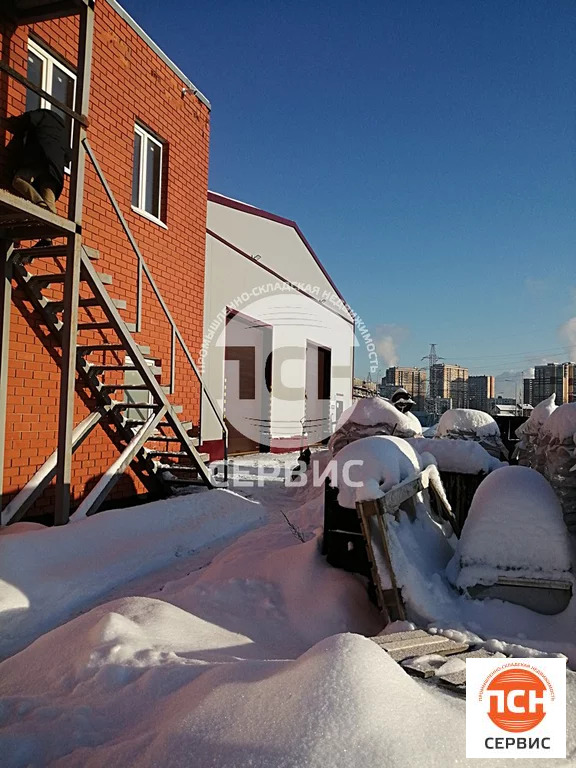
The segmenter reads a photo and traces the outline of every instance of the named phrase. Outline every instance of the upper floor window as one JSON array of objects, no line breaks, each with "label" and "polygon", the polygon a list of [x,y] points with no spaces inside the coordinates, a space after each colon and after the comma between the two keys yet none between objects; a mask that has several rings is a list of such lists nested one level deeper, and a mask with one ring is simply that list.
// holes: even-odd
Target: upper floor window
[{"label": "upper floor window", "polygon": [[[36,42],[30,39],[28,43],[28,61],[27,76],[29,80],[71,109],[75,108],[74,104],[76,85],[76,75]],[[53,109],[61,115],[69,129],[72,141],[72,119],[50,103],[29,89],[26,96],[26,111],[40,108]]]},{"label": "upper floor window", "polygon": [[161,223],[163,144],[148,131],[136,123],[134,131],[134,155],[132,197],[132,207],[139,213]]}]

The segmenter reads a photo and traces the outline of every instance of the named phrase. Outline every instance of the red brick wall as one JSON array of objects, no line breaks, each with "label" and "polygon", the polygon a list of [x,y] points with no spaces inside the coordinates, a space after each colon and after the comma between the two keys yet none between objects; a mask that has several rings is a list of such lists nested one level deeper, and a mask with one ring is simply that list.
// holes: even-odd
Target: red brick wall
[{"label": "red brick wall", "polygon": [[[209,133],[209,110],[193,93],[182,96],[183,82],[104,0],[97,0],[88,138],[156,282],[193,356],[197,357],[201,342],[202,330]],[[18,491],[55,448],[58,411],[59,369],[51,343],[42,327],[30,313],[27,303],[14,303],[11,319],[11,345],[7,415],[7,442],[3,504]],[[120,312],[129,323],[136,319],[136,259],[92,167],[87,160],[84,214],[84,242],[100,251],[96,270],[113,275],[110,295],[127,301],[127,310]],[[141,120],[166,142],[164,161],[168,166],[164,189],[167,230],[131,211],[134,121]],[[4,61],[25,75],[29,32],[61,54],[74,68],[77,48],[77,19],[60,19],[10,31],[0,26],[0,41]],[[73,456],[73,495],[78,501],[119,453],[109,438],[99,426]],[[151,356],[163,362],[163,383],[169,383],[170,328],[161,308],[145,280],[141,333],[136,335],[137,342],[150,346]],[[176,391],[171,400],[184,406],[183,419],[197,421],[199,389],[181,351],[177,357]],[[0,76],[0,114],[16,114],[24,110],[25,88]],[[114,494],[124,495],[144,490],[129,472]],[[91,401],[77,396],[75,424],[87,415]],[[51,506],[50,491],[37,504],[36,512]],[[66,212],[66,189],[58,204],[62,213]],[[0,135],[0,147],[10,137]]]}]

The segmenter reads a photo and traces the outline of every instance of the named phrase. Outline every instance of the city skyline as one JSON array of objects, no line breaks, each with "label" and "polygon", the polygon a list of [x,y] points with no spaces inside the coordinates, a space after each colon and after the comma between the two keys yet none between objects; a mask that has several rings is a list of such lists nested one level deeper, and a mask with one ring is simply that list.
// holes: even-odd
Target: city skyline
[{"label": "city skyline", "polygon": [[[576,116],[573,85],[576,68],[576,7],[571,1],[510,3],[407,0],[399,5],[369,0],[357,8],[347,3],[282,4],[276,8],[260,0],[216,5],[205,0],[194,3],[192,45],[187,3],[125,0],[124,5],[212,102],[210,188],[296,221],[353,310],[363,319],[377,345],[382,369],[393,364],[416,365],[434,341],[447,361],[469,367],[470,374],[517,372],[545,361],[573,359],[576,334],[576,280],[570,279],[576,238],[573,128]],[[366,375],[368,364],[363,345],[356,347],[357,375]]]}]

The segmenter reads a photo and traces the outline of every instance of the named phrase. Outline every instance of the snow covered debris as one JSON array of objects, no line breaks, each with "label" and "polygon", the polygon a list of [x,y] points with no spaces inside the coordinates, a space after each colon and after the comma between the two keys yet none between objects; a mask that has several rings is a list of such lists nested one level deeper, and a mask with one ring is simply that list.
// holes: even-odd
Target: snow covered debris
[{"label": "snow covered debris", "polygon": [[557,408],[543,424],[539,434],[536,446],[535,465],[549,481],[557,494],[562,506],[566,525],[570,531],[576,532],[576,403],[567,403]]},{"label": "snow covered debris", "polygon": [[479,584],[494,584],[501,575],[527,578],[570,579],[571,560],[568,538],[562,518],[562,511],[553,489],[539,473],[527,467],[511,466],[496,470],[483,481],[476,492],[463,530],[456,555],[459,565],[456,585],[461,588]]},{"label": "snow covered debris", "polygon": [[423,440],[419,438],[406,439],[414,449],[420,454],[425,452],[433,455],[440,471],[467,474],[487,473],[506,465],[488,453],[479,443],[467,440],[454,439],[450,440]]},{"label": "snow covered debris", "polygon": [[29,524],[18,523],[3,530],[0,536],[0,657],[15,652],[39,635],[66,619],[118,585],[167,565],[176,558],[184,557],[213,541],[253,527],[263,521],[266,511],[260,504],[225,490],[214,490],[120,510],[110,510],[63,527],[31,529]]},{"label": "snow covered debris", "polygon": [[531,413],[529,419],[526,421],[542,425],[547,420],[558,407],[555,402],[556,398],[556,393],[553,393],[552,395],[535,406]]},{"label": "snow covered debris", "polygon": [[402,413],[388,400],[377,396],[370,398],[362,398],[358,400],[349,408],[344,411],[337,422],[335,431],[328,443],[330,449],[334,455],[345,445],[355,440],[374,435],[393,435],[399,437],[414,437],[422,434],[422,427],[417,418],[411,413]]},{"label": "snow covered debris", "polygon": [[462,433],[470,432],[481,438],[495,435],[500,436],[500,432],[497,424],[493,418],[487,413],[477,410],[460,408],[462,409],[451,409],[445,412],[440,418],[436,434],[437,437],[449,437],[453,436],[457,437]]},{"label": "snow covered debris", "polygon": [[576,434],[576,403],[566,403],[553,410],[545,421],[543,428],[543,432],[548,435],[561,441],[569,438],[573,438]]},{"label": "snow covered debris", "polygon": [[559,407],[555,405],[556,394],[554,392],[550,397],[538,404],[532,411],[529,418],[517,428],[516,435],[519,439],[516,451],[519,463],[524,466],[528,466],[543,472],[543,467],[539,465],[537,458],[537,449],[541,431],[543,426],[554,411]]},{"label": "snow covered debris", "polygon": [[339,488],[338,501],[342,507],[355,508],[356,501],[362,501],[381,498],[385,492],[402,481],[418,474],[427,463],[425,456],[421,457],[407,441],[401,438],[390,436],[374,436],[362,438],[343,447],[336,456],[337,477],[334,485]]},{"label": "snow covered debris", "polygon": [[436,438],[445,439],[461,439],[478,441],[488,452],[497,457],[503,455],[507,458],[507,450],[502,442],[499,428],[495,420],[485,412],[473,409],[452,409],[447,411],[441,416],[436,433]]}]

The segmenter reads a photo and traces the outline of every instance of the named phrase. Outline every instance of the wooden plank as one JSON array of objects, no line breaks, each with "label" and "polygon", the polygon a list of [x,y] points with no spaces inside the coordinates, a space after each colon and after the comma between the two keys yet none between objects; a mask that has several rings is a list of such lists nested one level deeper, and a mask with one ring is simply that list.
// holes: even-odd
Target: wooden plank
[{"label": "wooden plank", "polygon": [[386,634],[382,634],[372,637],[371,639],[380,645],[384,645],[401,641],[424,637],[429,637],[433,635],[421,629],[415,629],[413,630],[408,630],[400,632]]},{"label": "wooden plank", "polygon": [[400,646],[396,648],[392,648],[382,647],[394,660],[399,662],[407,659],[428,654],[451,655],[460,653],[467,650],[469,646],[465,643],[457,643],[442,637],[442,640],[432,641],[425,641],[419,645],[415,644],[408,646]]}]

